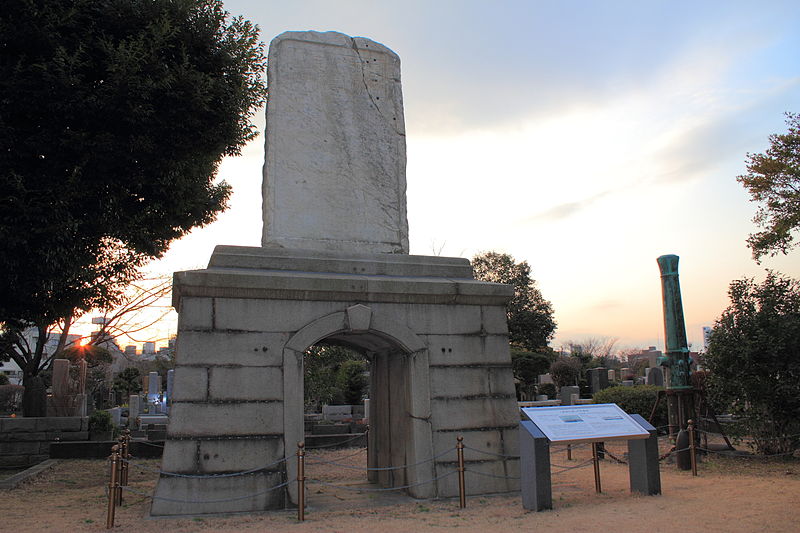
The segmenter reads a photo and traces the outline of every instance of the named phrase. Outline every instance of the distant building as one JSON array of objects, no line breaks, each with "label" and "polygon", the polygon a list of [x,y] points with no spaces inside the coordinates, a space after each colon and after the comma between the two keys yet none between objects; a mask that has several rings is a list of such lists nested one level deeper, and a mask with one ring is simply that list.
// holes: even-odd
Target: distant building
[{"label": "distant building", "polygon": [[703,335],[704,347],[704,351],[707,352],[708,350],[711,335],[713,331],[713,327],[704,326],[702,329]]},{"label": "distant building", "polygon": [[0,361],[0,374],[5,374],[8,378],[10,384],[15,385],[22,385],[23,376],[23,372],[19,366],[12,359],[11,361],[5,362]]}]

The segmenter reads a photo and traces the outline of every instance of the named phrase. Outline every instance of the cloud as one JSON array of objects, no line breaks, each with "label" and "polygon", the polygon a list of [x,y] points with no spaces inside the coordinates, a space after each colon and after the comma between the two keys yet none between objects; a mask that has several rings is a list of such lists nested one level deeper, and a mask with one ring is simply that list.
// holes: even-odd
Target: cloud
[{"label": "cloud", "polygon": [[613,188],[590,196],[578,201],[568,202],[562,203],[547,209],[544,211],[525,218],[519,221],[521,224],[556,221],[567,218],[575,215],[579,212],[588,208],[602,199],[614,193]]}]

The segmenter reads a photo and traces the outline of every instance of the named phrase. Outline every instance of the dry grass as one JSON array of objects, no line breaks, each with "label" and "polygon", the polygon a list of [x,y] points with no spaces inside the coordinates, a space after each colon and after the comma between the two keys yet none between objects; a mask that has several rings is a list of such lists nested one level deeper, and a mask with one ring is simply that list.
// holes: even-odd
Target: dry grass
[{"label": "dry grass", "polygon": [[[155,528],[173,533],[196,531],[229,531],[258,530],[302,532],[435,531],[448,528],[485,533],[499,530],[566,532],[619,531],[649,533],[682,531],[723,532],[797,532],[800,521],[800,463],[799,459],[765,460],[711,456],[700,464],[700,477],[692,477],[690,472],[677,471],[674,465],[661,464],[663,496],[646,497],[629,494],[627,467],[607,460],[602,463],[603,494],[595,494],[591,467],[576,469],[553,476],[554,511],[539,513],[525,512],[518,494],[468,498],[468,508],[461,510],[454,500],[419,501],[397,496],[387,498],[318,486],[309,488],[307,520],[298,524],[295,512],[286,511],[240,516],[150,520],[146,516],[150,498],[128,493],[124,504],[117,512],[116,531],[137,532]],[[100,531],[105,529],[107,465],[104,461],[65,460],[34,481],[0,495],[0,529],[20,533],[38,531]],[[309,476],[344,484],[363,482],[363,473],[318,464],[309,466]],[[364,454],[349,450],[317,452],[309,456],[359,465],[364,465]],[[130,487],[151,494],[157,477],[152,473],[133,469],[130,476]],[[587,447],[574,451],[574,465],[589,457]],[[553,450],[553,463],[567,463],[564,451]],[[608,445],[608,449],[621,458],[625,449],[623,445]],[[140,461],[144,467],[159,468],[159,461]]]}]

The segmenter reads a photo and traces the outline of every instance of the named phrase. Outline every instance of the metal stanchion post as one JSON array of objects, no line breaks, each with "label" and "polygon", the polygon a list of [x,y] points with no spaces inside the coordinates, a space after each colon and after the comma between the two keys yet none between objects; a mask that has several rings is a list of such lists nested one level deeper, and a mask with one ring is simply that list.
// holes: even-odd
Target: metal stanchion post
[{"label": "metal stanchion post", "polygon": [[111,470],[108,491],[108,503],[106,528],[109,529],[114,528],[115,508],[117,500],[118,482],[118,473],[119,459],[118,446],[116,445],[112,447],[112,453],[109,458],[111,462]]},{"label": "metal stanchion post", "polygon": [[[118,473],[117,478],[119,487],[124,486],[125,473],[127,464],[126,463],[126,457],[124,435],[118,436],[119,460]],[[118,488],[116,498],[116,505],[122,505],[122,490]]]},{"label": "metal stanchion post", "polygon": [[692,420],[687,421],[689,437],[690,455],[692,474],[693,476],[697,476],[697,466],[696,453],[695,436],[694,425]]},{"label": "metal stanchion post", "polygon": [[123,459],[121,464],[122,468],[121,473],[121,480],[120,482],[121,486],[127,486],[128,484],[130,466],[128,461],[133,457],[130,453],[130,430],[126,429],[123,433],[122,440],[121,459]]},{"label": "metal stanchion post", "polygon": [[566,447],[567,453],[567,460],[572,460],[572,449],[570,444],[567,444],[567,449]]},{"label": "metal stanchion post", "polygon": [[302,441],[298,443],[298,449],[296,453],[297,457],[297,472],[298,494],[298,521],[304,521],[305,492],[304,459],[305,452],[304,449],[304,442]]},{"label": "metal stanchion post", "polygon": [[592,441],[592,451],[594,467],[595,483],[596,493],[602,493],[601,487],[600,472],[598,450],[598,443]]},{"label": "metal stanchion post", "polygon": [[465,487],[465,477],[463,436],[458,436],[456,448],[457,449],[458,467],[459,491],[459,503],[460,508],[466,508]]}]

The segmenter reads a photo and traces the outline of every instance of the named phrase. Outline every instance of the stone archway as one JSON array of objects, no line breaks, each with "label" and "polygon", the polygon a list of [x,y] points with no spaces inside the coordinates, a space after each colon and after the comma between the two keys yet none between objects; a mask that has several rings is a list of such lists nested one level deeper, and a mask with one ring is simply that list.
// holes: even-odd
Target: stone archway
[{"label": "stone archway", "polygon": [[510,286],[475,281],[467,259],[383,254],[360,254],[262,248],[218,246],[207,269],[175,273],[172,302],[179,314],[175,377],[162,469],[151,511],[152,515],[188,515],[256,511],[281,508],[297,502],[294,453],[303,435],[302,355],[309,346],[325,338],[370,352],[377,362],[372,389],[382,391],[373,409],[385,419],[373,436],[370,464],[390,466],[417,465],[401,472],[402,478],[390,479],[386,474],[376,481],[388,486],[420,483],[408,491],[414,497],[447,497],[457,495],[454,458],[441,455],[452,448],[459,434],[470,448],[466,459],[487,476],[468,478],[468,491],[474,495],[518,489],[518,415],[508,345],[505,304],[514,292]]},{"label": "stone archway", "polygon": [[[399,470],[371,472],[370,480],[386,487],[403,486],[434,477],[434,464],[417,464],[432,456],[430,416],[430,386],[427,370],[427,348],[423,340],[407,327],[388,317],[374,314],[369,306],[356,304],[341,312],[332,313],[311,322],[295,334],[284,347],[284,367],[301,365],[297,372],[284,373],[285,403],[293,407],[285,409],[285,436],[284,445],[287,450],[303,439],[302,415],[303,397],[303,355],[309,347],[322,341],[332,342],[350,347],[366,355],[372,361],[371,384],[371,424],[368,466],[381,468],[417,465]],[[421,498],[430,497],[435,494],[435,485],[415,486],[409,489],[410,495]],[[289,477],[296,475],[293,464],[289,469]],[[290,499],[295,502],[296,494],[290,490]]]}]

